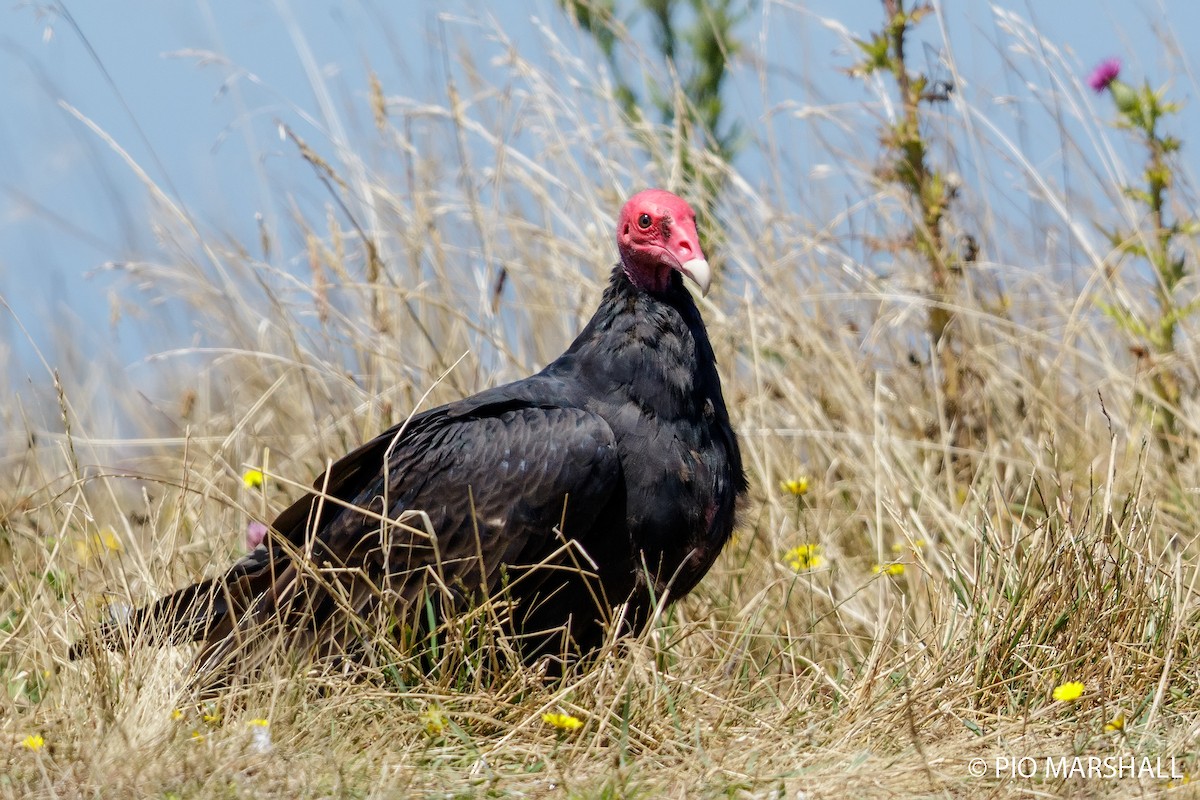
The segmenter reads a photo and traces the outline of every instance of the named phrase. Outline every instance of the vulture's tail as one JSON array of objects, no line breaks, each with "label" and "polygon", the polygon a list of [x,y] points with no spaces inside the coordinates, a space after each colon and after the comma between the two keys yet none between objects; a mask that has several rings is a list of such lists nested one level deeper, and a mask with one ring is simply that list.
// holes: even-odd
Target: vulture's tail
[{"label": "vulture's tail", "polygon": [[[282,546],[269,549],[264,544],[241,560],[224,575],[190,585],[131,613],[127,619],[107,621],[73,644],[69,656],[74,661],[105,650],[127,651],[132,647],[159,647],[203,642],[195,661],[193,682],[203,688],[218,688],[236,673],[251,673],[281,645],[292,654],[308,653],[316,655],[339,653],[361,637],[383,600],[377,576],[343,568],[344,561],[323,550],[306,559]],[[433,613],[439,620],[443,618],[441,603],[454,606],[456,594],[441,580],[435,580],[429,569],[414,567],[393,587],[386,606],[388,620],[407,619],[413,608],[424,608],[421,598],[435,600]]]},{"label": "vulture's tail", "polygon": [[372,605],[374,598],[370,582],[327,575],[318,580],[304,580],[305,574],[293,556],[279,549],[260,547],[236,564],[226,574],[188,586],[130,613],[126,619],[115,619],[98,626],[72,645],[68,655],[73,661],[103,650],[127,651],[132,647],[162,647],[198,642],[205,643],[196,660],[196,670],[205,682],[241,667],[250,669],[277,636],[284,636],[291,647],[301,650],[323,644],[325,639],[352,632],[328,623],[340,614],[350,619]]},{"label": "vulture's tail", "polygon": [[127,651],[132,646],[162,647],[218,639],[231,631],[234,620],[242,615],[249,599],[260,595],[270,589],[278,566],[265,547],[260,547],[237,563],[224,575],[199,582],[175,591],[151,604],[135,610],[123,619],[114,619],[99,626],[72,645],[68,655],[73,661],[97,650]]},{"label": "vulture's tail", "polygon": [[73,644],[69,652],[69,659],[77,660],[96,650],[127,651],[132,645],[158,647],[183,644],[210,638],[214,630],[221,625],[227,615],[227,602],[221,579],[209,579],[181,589],[147,606],[135,610],[123,619],[115,618],[98,626]]}]

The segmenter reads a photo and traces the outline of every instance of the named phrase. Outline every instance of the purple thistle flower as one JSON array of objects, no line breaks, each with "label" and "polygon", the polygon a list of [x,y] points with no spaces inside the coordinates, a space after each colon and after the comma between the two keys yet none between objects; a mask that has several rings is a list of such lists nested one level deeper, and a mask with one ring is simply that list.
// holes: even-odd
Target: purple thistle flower
[{"label": "purple thistle flower", "polygon": [[259,546],[264,540],[269,529],[264,523],[253,521],[248,524],[246,532],[246,544],[248,550],[253,550]]},{"label": "purple thistle flower", "polygon": [[1119,75],[1121,64],[1120,60],[1116,58],[1110,58],[1104,60],[1097,65],[1088,76],[1087,82],[1091,89],[1097,93],[1103,92]]}]

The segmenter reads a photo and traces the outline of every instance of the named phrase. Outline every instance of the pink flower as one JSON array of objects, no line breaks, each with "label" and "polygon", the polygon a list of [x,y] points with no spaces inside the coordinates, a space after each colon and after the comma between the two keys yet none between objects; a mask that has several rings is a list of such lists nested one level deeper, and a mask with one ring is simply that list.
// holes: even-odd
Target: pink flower
[{"label": "pink flower", "polygon": [[253,521],[248,524],[246,532],[246,542],[248,550],[253,550],[259,546],[264,540],[268,532],[268,528],[265,524],[255,521]]},{"label": "pink flower", "polygon": [[1092,70],[1087,79],[1088,86],[1098,93],[1103,92],[1118,77],[1121,66],[1120,60],[1116,58],[1109,58],[1101,62]]}]

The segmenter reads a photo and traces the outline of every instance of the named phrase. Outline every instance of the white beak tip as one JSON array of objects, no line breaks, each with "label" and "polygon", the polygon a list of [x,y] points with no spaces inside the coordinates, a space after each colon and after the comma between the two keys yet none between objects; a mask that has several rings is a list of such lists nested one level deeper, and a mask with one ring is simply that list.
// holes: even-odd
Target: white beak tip
[{"label": "white beak tip", "polygon": [[702,296],[706,296],[711,286],[711,270],[706,260],[702,259],[693,259],[681,264],[680,269],[681,273],[698,287]]}]

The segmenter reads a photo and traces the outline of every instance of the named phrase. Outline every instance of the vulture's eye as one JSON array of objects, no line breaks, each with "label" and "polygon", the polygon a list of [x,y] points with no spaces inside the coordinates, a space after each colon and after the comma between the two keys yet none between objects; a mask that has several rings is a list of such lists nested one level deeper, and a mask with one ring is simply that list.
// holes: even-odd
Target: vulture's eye
[{"label": "vulture's eye", "polygon": [[642,213],[638,219],[638,223],[640,228],[645,229],[649,228],[652,221],[650,215],[646,213]]}]

